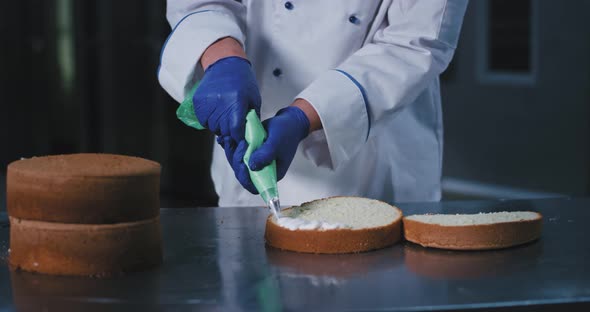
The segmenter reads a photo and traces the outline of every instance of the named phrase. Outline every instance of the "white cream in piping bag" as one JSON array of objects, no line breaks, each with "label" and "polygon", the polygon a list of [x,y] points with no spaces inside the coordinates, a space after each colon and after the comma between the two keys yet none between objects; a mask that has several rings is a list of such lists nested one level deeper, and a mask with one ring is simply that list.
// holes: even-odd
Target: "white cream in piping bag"
[{"label": "white cream in piping bag", "polygon": [[324,230],[347,229],[351,229],[352,227],[348,225],[340,223],[331,223],[322,221],[314,220],[305,220],[300,218],[282,217],[275,222],[280,226],[286,228],[290,230]]}]

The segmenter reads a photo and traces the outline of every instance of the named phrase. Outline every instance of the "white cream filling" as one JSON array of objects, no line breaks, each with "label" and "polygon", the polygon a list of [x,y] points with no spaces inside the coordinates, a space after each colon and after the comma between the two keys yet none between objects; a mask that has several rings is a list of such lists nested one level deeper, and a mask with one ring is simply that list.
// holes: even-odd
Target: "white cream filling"
[{"label": "white cream filling", "polygon": [[300,218],[282,217],[275,221],[280,226],[286,228],[290,230],[325,230],[346,229],[350,229],[353,227],[348,225],[340,223],[332,223],[323,221],[315,220],[305,220]]},{"label": "white cream filling", "polygon": [[385,203],[370,199],[354,197],[335,197],[306,203],[300,206],[296,206],[289,209],[283,210],[281,218],[273,220],[277,225],[290,230],[315,230],[360,229],[373,228],[387,225],[391,223],[396,219],[400,217],[399,211],[391,206]]}]

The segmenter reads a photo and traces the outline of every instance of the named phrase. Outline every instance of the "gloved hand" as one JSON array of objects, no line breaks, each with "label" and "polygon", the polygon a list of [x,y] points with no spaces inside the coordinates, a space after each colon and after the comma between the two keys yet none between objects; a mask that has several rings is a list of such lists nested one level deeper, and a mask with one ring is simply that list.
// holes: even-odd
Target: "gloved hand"
[{"label": "gloved hand", "polygon": [[[249,165],[252,170],[257,171],[262,169],[268,165],[274,160],[276,160],[277,174],[277,179],[280,180],[284,177],[292,161],[300,141],[304,139],[309,134],[310,123],[304,112],[298,107],[289,106],[278,111],[275,116],[264,121],[263,124],[267,132],[267,139],[259,148],[252,153]],[[247,141],[243,140],[236,144],[230,137],[218,137],[217,141],[225,150],[226,156],[234,171],[235,176],[242,186],[253,194],[259,194],[250,178],[248,169],[243,160],[244,155],[248,147]]]},{"label": "gloved hand", "polygon": [[230,137],[225,137],[219,136],[217,139],[218,144],[224,149],[226,157],[232,168],[237,179],[244,188],[253,194],[258,194],[258,192],[250,178],[248,169],[246,165],[243,161],[244,156],[248,147],[248,143],[244,140],[243,140],[236,144],[236,142]]},{"label": "gloved hand", "polygon": [[309,119],[301,109],[293,106],[289,106],[278,111],[275,116],[264,121],[263,124],[267,132],[267,139],[258,149],[253,152],[250,158],[249,165],[252,170],[257,171],[262,169],[276,159],[277,175],[277,179],[280,180],[284,177],[293,159],[299,143],[308,136],[310,127]]},{"label": "gloved hand", "polygon": [[220,59],[207,68],[193,97],[193,102],[195,114],[202,126],[208,129],[218,136],[231,137],[235,143],[244,139],[245,121],[248,111],[253,108],[260,115],[261,97],[250,62],[243,58],[233,56]]}]

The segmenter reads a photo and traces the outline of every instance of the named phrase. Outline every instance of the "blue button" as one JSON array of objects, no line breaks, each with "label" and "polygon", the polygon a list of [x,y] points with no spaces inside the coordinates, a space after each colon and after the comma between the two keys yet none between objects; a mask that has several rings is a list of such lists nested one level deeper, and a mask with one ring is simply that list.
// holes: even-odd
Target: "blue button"
[{"label": "blue button", "polygon": [[287,1],[284,5],[286,9],[291,10],[295,7],[294,6],[291,2]]},{"label": "blue button", "polygon": [[282,73],[281,69],[277,68],[275,68],[272,73],[274,73],[272,74],[276,77],[279,77]]},{"label": "blue button", "polygon": [[355,15],[351,15],[349,18],[349,22],[355,24],[359,24],[360,22],[360,21]]}]

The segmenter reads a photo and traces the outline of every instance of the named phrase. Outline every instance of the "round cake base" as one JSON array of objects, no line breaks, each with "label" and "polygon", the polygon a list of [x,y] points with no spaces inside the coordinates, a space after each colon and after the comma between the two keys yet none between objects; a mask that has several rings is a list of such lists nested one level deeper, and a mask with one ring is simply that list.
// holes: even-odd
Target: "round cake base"
[{"label": "round cake base", "polygon": [[282,211],[284,216],[291,216],[300,209],[307,210],[313,209],[317,210],[332,211],[336,214],[353,214],[355,210],[340,210],[351,205],[362,208],[356,211],[363,213],[374,205],[379,205],[380,209],[391,209],[392,219],[387,223],[380,222],[378,226],[357,228],[323,229],[291,229],[277,224],[277,219],[272,215],[267,218],[265,236],[266,244],[279,249],[307,253],[330,254],[357,253],[384,248],[392,245],[401,240],[402,224],[402,212],[398,208],[382,202],[370,199],[357,197],[331,197],[310,202],[294,207],[288,208]]},{"label": "round cake base", "polygon": [[57,275],[70,275],[104,277],[116,275],[126,272],[142,270],[159,265],[162,261],[162,252],[159,217],[141,221],[103,225],[85,224],[71,224],[25,220],[10,217],[10,248],[9,263],[12,268],[33,272]]},{"label": "round cake base", "polygon": [[403,219],[403,228],[405,240],[427,247],[454,250],[484,250],[501,249],[524,244],[536,240],[541,236],[542,228],[542,217],[539,213],[538,219],[509,222],[485,224],[461,226],[445,226],[437,224],[432,224],[416,221],[406,218]]}]

